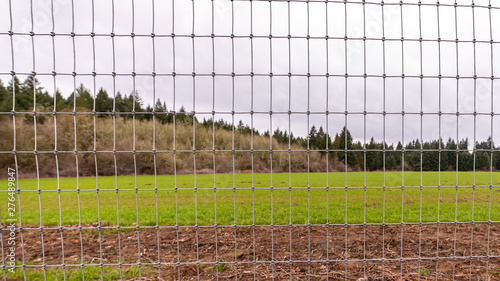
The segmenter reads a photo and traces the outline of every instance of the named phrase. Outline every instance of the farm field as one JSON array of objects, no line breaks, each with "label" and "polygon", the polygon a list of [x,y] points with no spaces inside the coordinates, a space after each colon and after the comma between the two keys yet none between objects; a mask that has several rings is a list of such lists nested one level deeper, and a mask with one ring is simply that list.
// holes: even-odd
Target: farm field
[{"label": "farm field", "polygon": [[[100,177],[60,178],[58,182],[55,178],[29,179],[19,179],[20,196],[20,207],[23,225],[44,225],[48,226],[101,223],[108,225],[128,226],[133,225],[149,226],[160,225],[232,225],[273,224],[277,225],[300,224],[324,224],[328,222],[334,224],[383,223],[395,223],[436,222],[452,222],[456,220],[460,222],[475,221],[500,221],[500,172],[478,172],[422,172],[385,172],[367,172],[365,177],[362,171],[348,173],[299,173],[245,174],[214,174],[183,175],[139,176]],[[6,219],[6,204],[1,204],[2,220]],[[7,201],[7,193],[0,193],[2,202]],[[1,180],[0,185],[7,186],[7,180]],[[39,196],[36,191],[38,187],[42,190]],[[59,183],[60,197],[56,191]],[[155,180],[158,191],[154,192]],[[325,189],[328,179],[329,191]],[[383,188],[385,176],[385,195]],[[100,190],[97,195],[96,184]],[[81,189],[78,195],[76,187]],[[253,183],[255,190],[250,190]],[[437,185],[442,185],[439,192]],[[493,187],[490,194],[490,183]],[[114,191],[117,186],[120,192]]]},{"label": "farm field", "polygon": [[[498,222],[489,226],[485,223],[466,224],[442,224],[437,228],[435,224],[411,225],[385,225],[349,226],[339,225],[329,226],[288,226],[230,227],[201,227],[195,232],[192,228],[126,229],[120,231],[103,229],[99,232],[95,227],[86,226],[81,232],[76,228],[60,231],[56,229],[44,229],[42,238],[39,229],[23,230],[25,246],[22,252],[18,250],[17,254],[24,259],[27,268],[22,268],[20,262],[15,274],[7,272],[6,277],[16,280],[196,280],[199,274],[201,280],[236,280],[270,280],[273,273],[275,280],[363,280],[380,280],[381,275],[386,280],[470,280],[498,280],[500,276],[500,228]],[[120,262],[126,264],[120,269],[116,264]],[[41,268],[42,262],[47,265],[46,271]],[[163,263],[158,268],[157,262]],[[66,268],[60,267],[65,262]],[[489,260],[484,256],[490,254]],[[361,261],[367,259],[366,265]],[[309,265],[307,259],[313,260]]]},{"label": "farm field", "polygon": [[[304,278],[309,276],[311,280],[342,279],[356,280],[364,276],[371,280],[383,275],[388,280],[399,280],[401,275],[408,280],[421,279],[459,280],[488,275],[491,280],[499,277],[499,269],[500,173],[478,172],[404,172],[385,172],[385,201],[383,192],[384,172],[351,173],[342,173],[311,173],[231,174],[170,175],[156,176],[157,196],[154,191],[155,176],[88,177],[59,179],[60,201],[57,191],[58,181],[53,178],[19,180],[24,248],[17,248],[18,267],[15,273],[5,272],[4,277],[14,280],[192,280],[199,276],[204,280],[222,279],[263,280],[274,274],[279,279]],[[311,259],[331,262],[299,263],[288,264],[290,258],[300,261]],[[2,203],[2,218],[5,222],[6,208]],[[120,230],[109,228],[117,224],[124,227]],[[43,236],[37,227],[44,224]],[[3,238],[9,234],[5,227],[2,232]],[[369,223],[388,223],[385,227]],[[2,191],[0,200],[8,200]],[[127,263],[121,269],[114,264]],[[163,228],[146,228],[158,224]],[[487,252],[490,256],[489,261],[483,257]],[[400,257],[411,259],[401,263]],[[65,228],[61,231],[56,227],[60,224]],[[325,228],[325,222],[335,224]],[[195,231],[192,225],[202,226]],[[456,254],[456,261],[448,258]],[[100,268],[99,263],[110,264]],[[78,200],[77,186],[81,189]],[[360,261],[367,258],[366,266]],[[62,262],[69,266],[61,269]],[[435,221],[443,222],[439,228]],[[96,191],[96,183],[99,188],[99,197]],[[43,190],[38,196],[37,187]],[[379,262],[384,256],[386,263]],[[454,226],[455,214],[458,224]],[[3,179],[0,184],[8,185]],[[98,230],[99,222],[103,228]]]}]

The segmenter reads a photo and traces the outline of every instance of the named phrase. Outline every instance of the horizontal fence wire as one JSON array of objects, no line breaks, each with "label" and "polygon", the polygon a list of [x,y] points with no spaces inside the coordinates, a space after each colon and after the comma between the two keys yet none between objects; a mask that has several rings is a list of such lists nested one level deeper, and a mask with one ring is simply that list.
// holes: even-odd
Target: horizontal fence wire
[{"label": "horizontal fence wire", "polygon": [[[498,50],[500,6],[493,1],[390,1],[309,0],[113,1],[100,2],[51,0],[49,4],[34,0],[24,1],[1,0],[2,20],[0,24],[0,78],[11,81],[0,94],[0,120],[8,132],[1,136],[0,156],[13,175],[1,175],[1,238],[3,279],[103,279],[163,280],[264,279],[353,280],[478,279],[493,280],[500,277],[500,236],[498,159],[500,142],[494,124],[498,117]],[[98,96],[105,85],[111,89],[106,110]],[[84,82],[89,84],[87,105],[79,104]],[[39,78],[47,87],[48,102],[37,87]],[[129,107],[121,107],[122,99],[130,98]],[[375,172],[381,178],[373,183],[370,174]],[[8,202],[15,202],[15,212],[6,207]],[[427,161],[433,161],[434,170],[427,170]],[[132,136],[124,141],[123,128]],[[143,145],[145,138],[152,140],[149,147]],[[321,126],[321,139],[317,137],[317,126]],[[372,170],[371,160],[381,164]],[[241,145],[240,138],[248,142],[248,148]],[[14,182],[15,190],[3,187]],[[99,40],[109,40],[106,48]],[[160,99],[169,104],[162,109]],[[376,125],[380,130],[371,138]],[[122,97],[124,89],[132,94]],[[22,145],[29,139],[31,146]]]}]

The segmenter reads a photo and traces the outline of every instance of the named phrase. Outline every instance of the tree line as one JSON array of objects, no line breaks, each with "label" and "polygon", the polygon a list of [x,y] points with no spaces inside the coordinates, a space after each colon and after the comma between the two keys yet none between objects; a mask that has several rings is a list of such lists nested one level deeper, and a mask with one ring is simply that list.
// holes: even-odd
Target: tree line
[{"label": "tree line", "polygon": [[[496,170],[500,170],[500,152],[492,153],[491,149],[497,149],[490,136],[486,141],[476,142],[472,151],[468,137],[457,142],[450,138],[445,142],[441,140],[420,141],[416,139],[403,146],[399,141],[396,146],[382,141],[378,142],[372,137],[365,145],[360,141],[355,141],[348,130],[344,127],[339,135],[339,132],[332,138],[324,132],[321,126],[318,131],[313,125],[309,134],[309,147],[320,150],[323,155],[327,153],[343,162],[347,161],[348,166],[356,170],[363,170],[365,166],[368,171],[385,170],[401,170],[403,161],[406,170],[441,171],[451,170],[470,171],[474,169],[481,170],[489,170],[490,166]],[[346,156],[344,149],[348,151]],[[306,142],[301,145],[307,146]]]},{"label": "tree line", "polygon": [[[496,152],[492,154],[490,149],[497,149],[491,138],[471,144],[467,138],[457,141],[450,138],[446,141],[440,139],[427,141],[413,140],[405,145],[399,142],[395,145],[381,141],[377,141],[372,137],[367,144],[354,139],[346,127],[332,137],[321,127],[312,126],[307,137],[297,137],[291,132],[277,128],[272,133],[266,130],[262,133],[240,121],[236,125],[222,119],[216,120],[211,118],[199,120],[182,107],[175,114],[167,108],[167,103],[158,99],[154,105],[145,104],[138,95],[133,93],[122,95],[119,91],[115,96],[111,96],[105,89],[100,88],[95,97],[82,83],[66,99],[58,89],[55,93],[55,98],[41,86],[39,81],[34,76],[29,76],[22,82],[15,75],[5,87],[0,79],[0,112],[11,112],[15,91],[15,109],[19,112],[29,112],[33,111],[34,95],[36,99],[36,111],[51,112],[54,108],[55,100],[55,111],[72,111],[75,105],[78,111],[114,112],[136,112],[135,118],[140,122],[152,121],[153,114],[140,114],[155,112],[155,121],[164,124],[170,124],[174,122],[180,125],[193,126],[193,122],[209,131],[213,129],[236,132],[241,135],[248,135],[252,134],[257,137],[270,138],[285,147],[289,144],[295,147],[312,150],[321,157],[330,157],[354,170],[365,170],[371,171],[384,170],[401,170],[403,166],[407,170],[425,171],[450,170],[469,171],[475,169],[479,170],[500,169],[500,153]],[[133,114],[119,114],[122,119],[131,119]],[[39,115],[36,121],[43,124],[46,115]],[[110,114],[99,114],[103,118],[109,118]],[[231,136],[223,142],[231,143]],[[469,151],[471,147],[477,150],[473,153]],[[33,118],[25,118],[28,123]]]},{"label": "tree line", "polygon": [[[30,75],[22,83],[16,75],[5,87],[0,79],[0,111],[4,112],[8,112],[12,110],[13,98],[15,91],[15,110],[21,112],[32,112],[35,98],[36,98],[36,110],[39,111],[71,111],[75,106],[75,101],[77,110],[83,110],[101,112],[130,112],[135,111],[136,113],[147,112],[152,112],[153,108],[149,105],[144,107],[142,99],[136,94],[123,95],[118,91],[115,97],[111,96],[104,88],[100,88],[95,97],[95,110],[94,107],[94,97],[90,90],[81,84],[65,99],[61,92],[57,89],[55,93],[55,99],[41,86],[38,79]],[[158,99],[154,107],[155,111],[159,113],[166,112],[166,104]],[[157,118],[164,123],[171,121],[172,116],[159,114]],[[150,119],[152,115],[138,114],[136,119]],[[131,118],[131,115],[120,115],[124,118]],[[186,111],[181,108],[181,113]],[[54,109],[54,100],[56,104]]]}]

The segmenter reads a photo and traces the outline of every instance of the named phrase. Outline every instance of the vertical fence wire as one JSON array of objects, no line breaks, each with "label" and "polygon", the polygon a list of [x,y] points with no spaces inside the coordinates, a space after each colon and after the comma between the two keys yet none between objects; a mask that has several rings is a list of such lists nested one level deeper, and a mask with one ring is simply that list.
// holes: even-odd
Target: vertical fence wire
[{"label": "vertical fence wire", "polygon": [[[454,221],[457,222],[458,218],[458,203],[459,181],[459,149],[458,145],[459,139],[459,115],[458,113],[456,119],[457,128],[456,129],[456,139],[457,143],[456,156],[456,172],[455,185],[456,183],[455,190],[455,217]],[[457,41],[455,45],[456,61],[456,77],[459,77],[459,46]],[[454,10],[454,24],[455,38],[458,38],[458,23],[457,8],[455,5]],[[456,98],[456,109],[457,113],[459,112],[459,79],[456,79],[456,85],[457,89]],[[457,229],[457,224],[455,222],[454,231],[454,240],[453,252],[454,250],[453,256],[456,256]],[[453,263],[453,280],[455,279],[456,261],[454,258]]]},{"label": "vertical fence wire", "polygon": [[[69,33],[59,33],[58,0],[50,0],[48,33],[39,32],[35,0],[29,0],[28,31],[16,30],[17,2],[8,1],[8,31],[0,30],[0,38],[9,44],[11,51],[3,54],[11,63],[10,68],[0,68],[0,76],[11,77],[12,110],[1,115],[12,115],[12,150],[0,150],[0,156],[11,155],[17,172],[25,155],[34,158],[34,190],[23,189],[24,181],[16,172],[19,247],[16,268],[22,269],[21,278],[29,280],[33,269],[41,271],[45,280],[51,280],[52,269],[61,269],[63,279],[70,279],[75,268],[83,279],[92,279],[93,267],[102,281],[113,267],[120,279],[127,279],[133,267],[139,279],[149,277],[153,267],[158,280],[183,279],[191,268],[195,279],[258,279],[333,278],[368,280],[375,269],[382,279],[427,278],[427,270],[434,270],[433,278],[460,279],[464,271],[462,260],[467,260],[467,276],[471,281],[479,271],[490,279],[500,258],[495,251],[497,203],[494,198],[497,185],[494,159],[500,151],[494,144],[496,82],[494,49],[500,44],[494,33],[494,13],[500,9],[490,1],[450,2],[378,2],[347,0],[230,1],[212,0],[209,4],[193,0],[189,5],[173,0],[167,4],[152,0],[148,17],[141,14],[145,4],[131,0],[126,34],[117,20],[125,4],[110,0],[110,34],[101,32],[98,2],[88,1],[90,22],[84,29],[78,3],[71,0]],[[18,75],[29,75],[33,108],[18,110]],[[99,101],[101,78],[110,78],[113,93],[110,112],[101,112]],[[53,84],[50,110],[41,106],[37,81],[48,76]],[[132,158],[132,188],[122,185],[120,166],[122,154]],[[32,126],[33,150],[19,151],[19,138],[24,121]],[[100,39],[110,39],[110,73],[100,71]],[[122,117],[131,119],[131,150],[119,147]],[[126,79],[132,85],[130,111],[119,108],[120,84]],[[52,189],[47,188],[42,164],[46,155],[53,155],[55,183]],[[436,183],[428,184],[425,172],[428,152],[437,152]],[[100,117],[110,115],[110,150],[101,147]],[[427,42],[435,44],[437,55],[437,74],[426,73]],[[85,78],[90,82],[91,111],[84,111],[77,102]],[[437,147],[426,148],[427,117],[436,117]],[[74,157],[75,181],[69,190],[62,172],[66,157]],[[68,39],[70,72],[60,71],[60,38]],[[45,117],[52,115],[53,150],[47,150],[42,136]],[[436,83],[437,112],[426,111],[428,80]],[[74,94],[68,98],[68,111],[59,109],[59,87],[64,85],[67,79]],[[3,276],[7,278],[7,229],[3,223],[0,233]],[[66,198],[70,193],[77,197],[73,225],[65,224]],[[479,45],[489,45],[490,76],[482,76]],[[460,166],[464,153],[471,154],[471,183],[464,184]],[[381,157],[380,182],[373,186],[369,158]],[[381,84],[381,110],[371,110],[373,100],[371,84],[375,80]],[[150,156],[153,187],[144,186],[142,158]],[[84,115],[91,119],[90,149],[81,146]],[[464,11],[470,12],[472,40],[460,38]],[[373,120],[379,120],[381,145],[373,149],[369,134]],[[248,147],[241,147],[239,117],[249,119]],[[318,146],[311,131],[324,119],[326,145]],[[43,71],[41,39],[50,38],[49,71]],[[30,260],[32,248],[26,244],[35,230],[40,243],[39,260]],[[52,262],[49,237],[56,230],[61,262]],[[380,43],[379,72],[372,73],[371,43]],[[151,146],[142,147],[144,118],[152,121]],[[472,145],[462,146],[465,118],[472,119]],[[110,257],[105,244],[109,230],[115,230],[116,256]],[[481,83],[489,89],[489,112],[480,111]],[[450,140],[457,144],[453,149],[443,142],[447,119],[455,123]],[[70,145],[63,145],[62,116],[70,117]],[[380,221],[372,220],[372,195],[380,196]],[[162,153],[171,157],[171,176],[164,182]],[[84,159],[92,159],[92,188],[88,188],[87,172],[82,168]],[[427,17],[435,19],[436,38],[426,38]],[[92,246],[97,256],[89,258],[88,230],[98,232]],[[17,37],[29,37],[29,52],[15,46]],[[220,129],[227,124],[230,143],[220,146]],[[108,192],[112,195],[114,223],[105,221],[111,212],[106,208]],[[170,115],[171,139],[164,139],[163,119]],[[20,55],[28,57],[28,70],[16,72]],[[297,154],[301,159],[302,183],[294,177]],[[473,74],[465,75],[461,61],[469,55]],[[371,17],[375,16],[381,30],[379,35],[371,36]],[[239,155],[245,155],[249,175],[240,174]],[[317,186],[317,163],[321,163],[326,182]],[[373,254],[373,229],[379,230],[381,243]],[[49,224],[50,204],[57,205],[56,224]],[[79,40],[89,40],[91,47],[83,58]],[[37,210],[31,213],[24,208],[30,193]],[[316,8],[320,7],[325,26],[316,27]],[[151,66],[144,72],[143,54],[151,51]],[[434,252],[428,256],[427,234],[431,228]],[[68,243],[77,243],[76,260],[68,254]],[[134,206],[125,206],[121,197],[132,193]],[[104,165],[110,166],[112,186],[107,187]],[[120,57],[121,43],[130,47],[130,57]],[[443,39],[446,20],[450,26],[453,39]],[[280,143],[276,136],[282,126],[289,137]],[[453,97],[446,101],[447,82],[454,84]],[[472,101],[472,112],[463,109],[464,95]],[[325,60],[324,73],[317,74],[316,60]],[[397,175],[388,163],[389,157],[400,163]],[[121,60],[131,61],[131,74],[122,69]],[[429,200],[436,204],[436,214],[427,215]],[[486,171],[479,167],[482,155],[489,157]],[[463,200],[470,205],[470,219],[463,214]],[[201,116],[212,118],[202,133]],[[297,30],[299,9],[302,14],[303,33]],[[486,148],[478,144],[485,132],[489,137]],[[189,184],[185,184],[186,174],[181,165],[190,166]],[[480,172],[489,173],[488,185],[481,182]],[[171,105],[163,110],[160,100],[171,98]],[[490,40],[477,39],[482,29],[486,30]],[[344,127],[343,133],[331,138],[335,127]],[[390,142],[395,134],[402,144],[396,148]],[[142,93],[142,78],[148,79],[149,89]],[[296,194],[304,194],[302,205],[293,201]],[[295,144],[291,133],[299,134],[302,146]],[[412,156],[418,159],[415,167],[406,165]],[[133,238],[134,253],[124,250]],[[361,127],[353,137],[346,128]],[[414,147],[407,146],[412,135],[417,135]],[[142,111],[142,105],[152,103],[152,111]],[[86,216],[95,209],[96,216],[90,223]],[[479,12],[488,12],[485,27]],[[219,162],[219,155],[228,155],[228,163]],[[472,90],[467,93],[462,86],[470,81]],[[227,184],[222,171],[229,164]],[[239,54],[243,44],[249,49],[246,55]],[[189,113],[180,102],[193,104]],[[392,103],[400,105],[401,111],[389,109]],[[126,215],[129,209],[134,209],[131,223]],[[326,88],[318,99],[318,84]],[[411,182],[410,176],[418,174],[418,184]],[[239,64],[242,59],[248,64],[248,72]],[[446,111],[456,98],[455,111]],[[487,202],[487,215],[478,210]],[[412,38],[411,26],[416,27],[417,38]],[[455,62],[444,61],[448,51]],[[402,126],[388,123],[398,117]],[[248,103],[246,111],[240,108],[243,99]],[[184,134],[184,121],[189,123],[188,134]],[[489,119],[489,128],[483,129],[483,120]],[[154,205],[145,206],[149,194]],[[248,209],[241,200],[252,200]],[[476,261],[485,262],[478,272]],[[451,65],[453,74],[447,75],[447,65]],[[452,261],[448,273],[444,261]],[[464,240],[465,225],[471,229]],[[355,27],[361,28],[358,35],[352,35]],[[166,207],[171,209],[171,216],[166,218]],[[247,186],[239,180],[248,176]],[[147,248],[151,239],[156,249]],[[354,138],[360,147],[350,146]],[[86,62],[90,71],[81,71]],[[453,174],[453,183],[444,178]],[[471,51],[461,48],[471,43]],[[357,104],[361,110],[354,110],[351,104]],[[419,200],[413,208],[410,199]],[[167,28],[160,24],[167,17]],[[145,38],[152,46],[146,50]],[[451,243],[442,235],[450,234]],[[397,90],[397,98],[388,95]],[[281,166],[282,154],[287,164]],[[357,169],[350,162],[359,161]],[[362,70],[354,71],[357,62]],[[229,66],[224,72],[222,62]],[[281,183],[281,173],[287,174]],[[111,156],[107,165],[105,155]]]},{"label": "vertical fence wire", "polygon": [[[470,254],[469,279],[472,280],[473,253],[474,247],[473,248],[474,240],[474,218],[475,210],[476,188],[476,164],[477,152],[476,148],[477,144],[477,114],[474,114],[473,117],[474,121],[473,126],[473,143],[472,147],[473,159],[473,173],[472,188],[471,227]],[[477,82],[476,45],[476,36],[475,13],[475,7],[474,0],[472,0],[471,13],[472,11],[472,17],[473,55],[473,96],[474,94],[473,101],[474,113],[478,112],[477,111]]]},{"label": "vertical fence wire", "polygon": [[[494,69],[493,58],[494,60],[493,43],[493,36],[492,21],[491,8],[488,12],[490,43],[490,59],[491,77],[490,92],[491,94],[490,99],[491,103],[490,107],[491,113],[490,126],[490,139],[491,137],[490,146],[490,176],[489,191],[488,214],[487,241],[487,247],[486,251],[487,255],[485,275],[488,276],[490,264],[490,248],[491,226],[492,222],[491,217],[492,199],[493,183],[493,155],[494,146],[493,148],[494,116]],[[491,6],[491,0],[488,1],[489,5]]]},{"label": "vertical fence wire", "polygon": [[[437,208],[438,206],[437,222],[439,222],[441,213],[440,214],[441,194],[441,171],[442,167],[441,164],[442,156],[441,152],[442,146],[442,114],[442,81],[440,78],[438,81],[439,110],[438,121],[439,138],[438,173],[438,189]],[[439,245],[440,241],[439,239],[440,227],[437,223],[436,236],[436,280],[438,279],[439,261],[438,263],[439,251]],[[439,39],[437,43],[438,51],[438,77],[441,77],[442,73],[441,64],[441,43]],[[440,15],[439,5],[436,6],[437,34],[438,38],[441,38],[441,34]],[[421,258],[420,256],[421,250],[419,250],[419,259]]]},{"label": "vertical fence wire", "polygon": [[[400,18],[401,42],[401,49],[402,57],[401,62],[402,84],[401,94],[402,100],[402,130],[401,128],[402,136],[402,143],[405,144],[405,93],[405,61],[404,57],[405,53],[404,42],[404,31],[403,12],[404,10],[402,5],[400,5]],[[401,163],[403,163],[401,167],[402,174],[401,187],[401,218],[400,233],[401,237],[400,244],[400,274],[402,277],[403,271],[403,256],[404,234],[404,211],[405,181],[405,152],[404,147],[401,154],[402,156]]]},{"label": "vertical fence wire", "polygon": [[[122,245],[120,219],[120,202],[119,198],[118,175],[117,155],[116,153],[117,149],[116,142],[117,139],[116,134],[116,98],[117,94],[116,87],[116,60],[115,37],[113,36],[111,37],[112,51],[112,67],[113,101],[112,107],[113,141],[113,157],[114,179],[115,184],[116,204],[116,218],[117,230],[118,262],[118,266],[120,279],[123,279],[122,262]],[[112,23],[111,34],[114,35],[115,33],[115,4],[114,0],[112,0],[111,4],[112,18]]]}]

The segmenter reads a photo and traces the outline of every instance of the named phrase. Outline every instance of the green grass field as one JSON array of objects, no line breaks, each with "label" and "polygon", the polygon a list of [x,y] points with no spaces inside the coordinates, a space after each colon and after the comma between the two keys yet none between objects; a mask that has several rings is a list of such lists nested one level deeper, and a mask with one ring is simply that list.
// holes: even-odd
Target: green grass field
[{"label": "green grass field", "polygon": [[[120,280],[120,270],[116,267],[104,266],[102,272],[102,279],[101,278],[101,269],[97,266],[86,266],[83,274],[81,268],[69,267],[64,271],[60,268],[53,268],[49,267],[46,271],[45,276],[43,270],[39,268],[31,268],[27,267],[26,272],[26,279],[24,271],[20,268],[17,268],[15,273],[7,273],[5,277],[16,280],[31,280],[35,281],[42,280],[52,280],[56,281],[63,280]],[[128,280],[139,277],[139,270],[137,266],[124,266],[122,269],[122,279]],[[147,275],[154,276],[158,274],[149,268],[146,267],[141,269],[142,276]],[[27,265],[32,265],[32,263],[28,261]],[[18,263],[18,265],[22,265],[22,263]]]},{"label": "green grass field", "polygon": [[[388,188],[385,192],[380,188],[384,183],[384,172],[366,172],[366,183],[363,172],[347,173],[347,184],[350,188],[345,192],[346,173],[328,173],[328,183],[330,190],[326,192],[327,173],[292,173],[278,173],[270,174],[254,174],[253,184],[257,189],[252,193],[252,174],[216,174],[204,174],[200,175],[156,176],[156,186],[161,190],[157,192],[157,204],[154,190],[155,176],[137,176],[137,185],[134,176],[120,176],[115,183],[115,177],[98,177],[98,184],[100,191],[97,197],[95,177],[79,178],[78,186],[76,178],[63,178],[59,179],[61,206],[57,191],[57,179],[53,178],[19,180],[19,187],[22,191],[39,189],[53,192],[20,192],[20,203],[16,198],[17,216],[21,210],[23,224],[65,225],[82,223],[87,224],[99,221],[115,225],[119,214],[119,225],[155,225],[158,211],[158,225],[210,225],[216,223],[220,225],[279,224],[302,224],[345,223],[347,217],[347,223],[387,223],[428,221],[454,221],[456,213],[458,221],[488,221],[490,214],[492,221],[500,221],[500,186],[500,173],[478,172],[465,172],[405,172],[403,177],[401,172],[385,172],[385,184]],[[7,192],[2,192],[0,196],[2,221],[5,222],[7,212]],[[7,180],[1,180],[0,185],[7,189]],[[213,191],[214,183],[217,187],[231,189]],[[490,204],[490,183],[494,186],[491,193],[491,209]],[[308,183],[312,187],[323,188],[307,190]],[[473,182],[477,185],[473,199]],[[442,186],[438,200],[438,183]],[[78,200],[77,186],[82,190]],[[122,190],[118,194],[114,190],[115,186]],[[175,184],[179,189],[176,194],[173,190]],[[458,201],[455,187],[458,183]],[[401,189],[403,178],[405,189]],[[271,182],[275,190],[270,191]],[[195,184],[198,189],[196,193],[193,188]],[[426,188],[413,188],[421,185]],[[366,184],[366,193],[362,188]],[[234,184],[236,191],[231,190]],[[134,191],[136,185],[139,192]],[[292,190],[287,190],[291,184]]]}]

